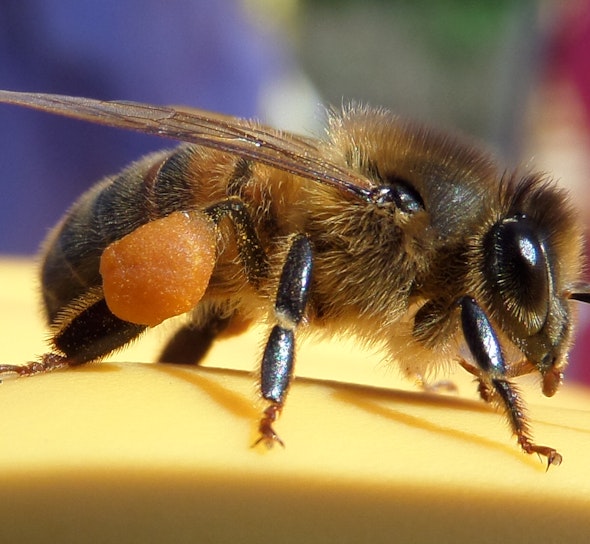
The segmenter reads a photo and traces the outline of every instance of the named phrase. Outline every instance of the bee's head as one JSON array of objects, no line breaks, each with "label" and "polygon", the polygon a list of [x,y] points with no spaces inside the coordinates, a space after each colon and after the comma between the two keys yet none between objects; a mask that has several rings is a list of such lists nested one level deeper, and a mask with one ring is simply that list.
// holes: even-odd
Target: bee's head
[{"label": "bee's head", "polygon": [[513,191],[506,191],[502,208],[507,212],[491,225],[483,237],[483,259],[482,263],[487,302],[490,313],[506,335],[525,356],[530,366],[537,369],[543,377],[543,393],[548,396],[553,395],[559,386],[567,360],[567,352],[572,334],[572,319],[569,298],[583,298],[584,288],[576,292],[580,286],[575,284],[581,269],[581,237],[579,228],[563,193],[537,176],[528,176],[519,182]]}]

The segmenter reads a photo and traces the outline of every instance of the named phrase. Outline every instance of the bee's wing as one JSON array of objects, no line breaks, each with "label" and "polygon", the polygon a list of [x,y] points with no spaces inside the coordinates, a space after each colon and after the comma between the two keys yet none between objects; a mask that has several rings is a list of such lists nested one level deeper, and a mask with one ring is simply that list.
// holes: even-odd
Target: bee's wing
[{"label": "bee's wing", "polygon": [[193,143],[246,157],[305,178],[316,180],[360,196],[365,196],[370,188],[368,180],[348,169],[334,164],[322,157],[317,145],[313,139],[298,136],[235,118],[194,109],[165,107],[132,102],[106,101],[59,95],[0,91],[0,103],[14,104],[95,123],[138,131]]}]

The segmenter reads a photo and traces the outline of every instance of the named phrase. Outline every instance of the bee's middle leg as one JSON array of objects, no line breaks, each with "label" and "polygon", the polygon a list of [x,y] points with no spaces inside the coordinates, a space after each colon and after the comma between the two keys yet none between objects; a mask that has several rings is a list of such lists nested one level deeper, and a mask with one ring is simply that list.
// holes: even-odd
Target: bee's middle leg
[{"label": "bee's middle leg", "polygon": [[310,289],[313,258],[311,244],[306,235],[295,235],[292,240],[281,274],[275,301],[274,311],[276,322],[270,333],[262,359],[260,384],[262,397],[269,402],[260,421],[259,428],[260,436],[254,445],[263,442],[270,447],[276,442],[285,445],[273,429],[273,425],[282,410],[293,373],[295,350],[295,330],[302,321],[306,307]]}]

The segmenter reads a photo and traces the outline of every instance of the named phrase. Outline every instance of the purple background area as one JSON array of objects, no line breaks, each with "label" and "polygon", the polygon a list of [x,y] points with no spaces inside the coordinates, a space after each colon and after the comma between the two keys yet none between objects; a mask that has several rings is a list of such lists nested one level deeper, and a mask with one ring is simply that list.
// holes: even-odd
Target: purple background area
[{"label": "purple background area", "polygon": [[[0,14],[0,88],[168,104],[187,105],[242,116],[256,116],[260,91],[281,68],[281,49],[247,21],[236,2],[229,0],[183,0],[170,3],[153,0],[104,0],[97,2],[74,0],[3,0]],[[9,106],[1,106],[0,153],[0,253],[32,254],[36,252],[47,231],[61,216],[78,195],[104,175],[114,173],[150,150],[174,146],[175,142],[58,118]]]}]

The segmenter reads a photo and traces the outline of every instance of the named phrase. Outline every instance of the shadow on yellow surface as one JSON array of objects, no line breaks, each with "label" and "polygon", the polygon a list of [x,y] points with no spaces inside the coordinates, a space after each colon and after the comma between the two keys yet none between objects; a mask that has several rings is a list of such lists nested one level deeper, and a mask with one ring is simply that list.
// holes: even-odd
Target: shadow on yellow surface
[{"label": "shadow on yellow surface", "polygon": [[[237,369],[106,362],[27,379],[5,381],[0,387],[0,542],[259,542],[272,539],[278,542],[585,542],[590,530],[590,392],[567,386],[553,399],[543,399],[538,388],[523,384],[537,441],[557,448],[564,457],[563,464],[546,472],[543,461],[520,452],[502,417],[478,400],[470,378],[457,374],[458,396],[420,393],[381,366],[378,357],[336,343],[315,345],[308,341],[299,354],[297,378],[276,428],[287,448],[252,448],[261,407],[257,394],[255,373]],[[43,327],[30,316],[37,316],[30,288],[30,264],[18,263],[2,268],[2,361],[22,361],[43,350]],[[218,344],[207,365],[256,367],[261,336],[256,332]],[[148,361],[158,341],[155,337],[117,356],[138,361]]]}]

